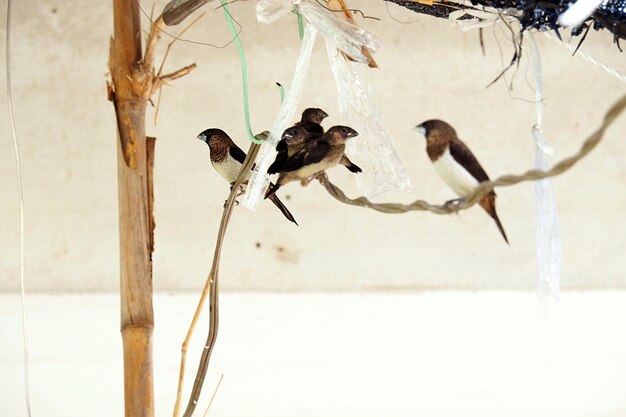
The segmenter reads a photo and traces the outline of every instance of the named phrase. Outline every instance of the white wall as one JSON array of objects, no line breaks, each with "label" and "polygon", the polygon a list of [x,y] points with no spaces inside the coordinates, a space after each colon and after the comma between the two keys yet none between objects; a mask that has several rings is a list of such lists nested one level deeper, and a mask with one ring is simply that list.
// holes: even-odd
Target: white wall
[{"label": "white wall", "polygon": [[[34,291],[116,291],[118,282],[117,184],[114,112],[105,90],[109,36],[112,31],[111,2],[75,2],[71,7],[54,2],[16,1],[13,28],[13,80],[17,127],[21,142],[26,211],[26,256],[27,288]],[[477,207],[456,216],[437,216],[422,212],[400,215],[386,215],[338,204],[317,184],[304,188],[292,183],[280,193],[300,223],[298,228],[285,221],[273,206],[262,207],[255,213],[237,208],[226,242],[221,270],[223,288],[284,290],[470,288],[533,288],[535,280],[533,192],[531,184],[499,189],[498,209],[512,245],[505,245],[489,217]],[[524,171],[533,165],[533,145],[529,130],[534,122],[533,94],[524,80],[533,78],[526,58],[515,73],[514,90],[508,91],[504,82],[485,88],[510,59],[513,49],[501,30],[485,30],[486,56],[481,55],[477,32],[460,33],[446,21],[415,15],[391,4],[370,0],[357,5],[383,21],[361,21],[384,41],[384,48],[377,56],[381,69],[369,71],[380,107],[416,188],[412,193],[395,197],[407,202],[419,197],[438,203],[453,197],[437,177],[424,152],[424,140],[411,130],[418,122],[435,117],[449,121],[472,147],[491,177]],[[193,138],[206,127],[222,127],[245,148],[239,61],[234,47],[219,49],[181,42],[172,51],[166,70],[197,62],[198,70],[164,89],[158,126],[148,124],[147,133],[158,137],[156,163],[156,250],[154,254],[155,289],[174,291],[201,287],[209,268],[221,209],[229,188],[208,165],[208,148]],[[568,288],[625,287],[623,252],[626,245],[625,115],[608,133],[602,145],[577,167],[554,181],[560,213],[563,248],[563,285]],[[625,91],[624,85],[542,36],[536,36],[543,58],[546,105],[544,132],[555,146],[557,159],[574,153],[584,138],[596,128],[609,105]],[[269,26],[255,22],[253,2],[238,2],[230,8],[244,28],[242,35],[250,72],[250,103],[253,129],[268,130],[280,103],[275,81],[288,84],[299,45],[295,18],[288,16]],[[18,288],[18,218],[15,174],[7,114],[0,111],[2,139],[0,143],[0,188],[1,289],[8,292]],[[326,125],[339,124],[335,89],[322,42],[318,42],[301,106],[321,106],[331,115]],[[206,17],[184,37],[220,45],[231,39],[222,12],[209,5]],[[624,60],[608,34],[591,34],[583,49],[624,71]],[[349,174],[338,168],[329,174],[353,196],[358,193]],[[497,32],[502,54],[494,39]]]}]

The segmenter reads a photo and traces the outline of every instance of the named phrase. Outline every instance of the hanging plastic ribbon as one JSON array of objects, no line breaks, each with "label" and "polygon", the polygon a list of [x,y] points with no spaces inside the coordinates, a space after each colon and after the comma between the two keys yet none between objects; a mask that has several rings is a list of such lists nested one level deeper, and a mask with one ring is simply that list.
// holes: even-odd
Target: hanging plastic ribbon
[{"label": "hanging plastic ribbon", "polygon": [[[267,169],[275,157],[275,147],[283,132],[293,121],[308,68],[315,34],[319,31],[327,41],[356,62],[365,63],[369,60],[362,52],[364,47],[374,54],[380,47],[381,43],[374,35],[351,22],[341,13],[335,13],[313,0],[259,0],[256,7],[257,18],[260,22],[271,23],[295,9],[308,22],[293,78],[267,141],[261,148],[257,165],[251,177],[243,206],[254,209],[260,200],[269,181],[267,177]],[[394,188],[407,189],[411,185],[406,171],[397,157],[391,139],[380,122],[376,122],[375,128],[354,118],[346,118],[360,134],[359,140],[347,151],[366,169],[373,166],[372,173],[364,175],[359,184],[365,194],[371,195]],[[356,84],[360,87],[355,94],[368,102],[359,101],[357,109],[363,107],[369,110],[358,112],[363,115],[370,115],[376,110],[367,80],[361,75],[358,80],[341,81],[337,78],[337,82],[348,95],[347,89]],[[350,107],[342,106],[342,116],[351,112]],[[380,162],[386,156],[396,159]],[[377,149],[382,155],[370,155]],[[368,141],[366,132],[372,132]],[[380,120],[377,111],[374,119]],[[364,163],[370,160],[374,163]]]},{"label": "hanging plastic ribbon", "polygon": [[[538,308],[541,312],[547,310],[549,301],[558,301],[560,288],[561,260],[561,246],[557,208],[551,180],[545,179],[534,182],[535,198],[536,228],[536,250],[538,274]],[[536,123],[531,132],[535,142],[535,165],[538,170],[546,171],[548,167],[548,157],[553,155],[554,151],[544,136],[541,129],[543,118],[543,86],[541,61],[539,51],[533,37],[532,33],[529,33],[530,54],[535,72]]]},{"label": "hanging plastic ribbon", "polygon": [[[534,182],[535,200],[536,242],[538,310],[545,311],[548,307],[549,301],[558,301],[560,288],[561,260],[561,246],[557,208],[551,180],[544,179]],[[535,72],[536,123],[531,131],[535,144],[535,168],[544,171],[548,170],[548,157],[553,155],[554,151],[542,133],[543,111],[543,88],[541,59],[532,32],[527,32],[530,46],[530,55]],[[450,14],[450,20],[462,31],[483,27],[492,26],[499,20],[515,21],[515,17],[511,15],[504,15],[493,13],[485,8],[481,10],[459,10]],[[459,20],[467,16],[471,16],[476,19]]]},{"label": "hanging plastic ribbon", "polygon": [[364,171],[357,176],[357,185],[368,198],[394,189],[407,190],[412,187],[406,170],[397,154],[392,140],[385,127],[376,104],[369,82],[365,73],[367,69],[364,65],[347,61],[337,50],[337,46],[327,40],[327,49],[329,61],[337,84],[337,96],[341,118],[359,132],[359,137],[347,143],[347,153]]},{"label": "hanging plastic ribbon", "polygon": [[255,209],[258,204],[264,196],[264,193],[269,184],[269,179],[267,173],[268,168],[274,160],[276,153],[275,148],[282,135],[282,133],[291,123],[294,117],[308,70],[312,49],[317,35],[317,31],[312,25],[307,25],[301,45],[300,53],[297,61],[295,71],[289,87],[282,102],[281,107],[272,127],[269,135],[262,145],[257,158],[257,162],[249,181],[246,194],[245,193],[242,205],[249,209]]}]

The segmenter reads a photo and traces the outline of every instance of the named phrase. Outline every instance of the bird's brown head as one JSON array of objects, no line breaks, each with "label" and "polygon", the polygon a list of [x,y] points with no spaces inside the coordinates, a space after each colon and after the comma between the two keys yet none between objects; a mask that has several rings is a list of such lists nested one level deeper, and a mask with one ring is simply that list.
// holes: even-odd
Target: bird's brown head
[{"label": "bird's brown head", "polygon": [[442,142],[447,143],[451,138],[456,137],[456,132],[453,127],[444,121],[436,119],[432,119],[422,123],[415,127],[415,130],[425,136],[428,143]]},{"label": "bird's brown head", "polygon": [[305,127],[299,126],[295,126],[285,130],[283,134],[281,139],[285,140],[290,144],[297,144],[304,143],[308,137],[308,133]]},{"label": "bird's brown head", "polygon": [[329,115],[321,109],[317,108],[307,108],[302,114],[301,122],[305,122],[321,124],[322,122]]},{"label": "bird's brown head", "polygon": [[448,146],[450,141],[456,137],[456,131],[447,123],[441,120],[433,119],[424,122],[415,127],[416,131],[424,135],[426,139],[426,150],[429,157],[432,161],[436,160],[444,153]]},{"label": "bird's brown head", "polygon": [[345,142],[347,139],[358,136],[358,132],[351,128],[347,126],[334,126],[329,129],[327,133],[328,137],[330,137],[332,141],[341,142]]},{"label": "bird's brown head", "polygon": [[205,130],[197,136],[197,139],[201,140],[206,143],[209,147],[211,155],[216,154],[221,154],[227,152],[230,147],[234,144],[231,139],[223,130],[215,128],[211,128]]}]

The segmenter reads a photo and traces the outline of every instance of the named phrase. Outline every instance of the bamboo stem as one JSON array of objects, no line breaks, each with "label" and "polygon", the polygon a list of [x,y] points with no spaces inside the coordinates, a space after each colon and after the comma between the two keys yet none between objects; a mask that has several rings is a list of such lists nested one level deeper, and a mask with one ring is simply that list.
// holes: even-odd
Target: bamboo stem
[{"label": "bamboo stem", "polygon": [[119,136],[118,145],[118,185],[119,201],[121,326],[124,356],[125,417],[154,417],[152,334],[154,322],[152,300],[151,228],[153,223],[151,208],[149,179],[152,178],[151,167],[148,158],[152,159],[153,147],[146,148],[145,121],[146,98],[137,94],[135,86],[135,69],[142,59],[140,18],[138,5],[135,1],[114,0],[114,33],[110,53],[110,68],[113,86],[112,96],[116,112]]},{"label": "bamboo stem", "polygon": [[154,198],[153,173],[155,150],[155,138],[146,138],[145,133],[145,114],[147,102],[155,91],[161,88],[164,82],[184,76],[195,68],[193,64],[163,76],[154,74],[154,56],[164,22],[161,16],[152,26],[147,40],[145,53],[142,58],[140,11],[138,1],[122,0],[113,0],[114,18],[114,36],[111,40],[109,62],[111,81],[107,83],[107,96],[114,104],[118,128],[118,181],[119,205],[121,326],[124,354],[125,417],[154,417],[152,334],[154,323],[152,300],[152,254],[154,247],[154,233],[155,221],[153,213]]}]

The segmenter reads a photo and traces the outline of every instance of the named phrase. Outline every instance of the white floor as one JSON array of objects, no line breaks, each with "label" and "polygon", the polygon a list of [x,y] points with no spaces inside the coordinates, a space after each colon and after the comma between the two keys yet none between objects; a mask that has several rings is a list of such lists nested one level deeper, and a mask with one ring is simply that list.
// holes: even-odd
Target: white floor
[{"label": "white floor", "polygon": [[[549,417],[626,417],[626,292],[617,292],[563,293],[561,301],[545,320],[536,314],[534,294],[509,292],[389,294],[223,294],[221,301],[221,320],[218,344],[196,415],[201,417],[220,374],[225,375],[209,416],[306,416]],[[78,295],[44,296],[28,296],[29,315],[32,407],[34,417],[123,416],[121,342],[118,327],[118,298],[114,295]],[[176,387],[180,344],[196,304],[197,295],[156,295],[155,384],[157,416],[170,416]],[[25,417],[19,299],[14,294],[0,296],[0,417]],[[206,336],[206,321],[202,322],[192,345],[187,383],[191,383],[198,358],[197,354]]]}]

